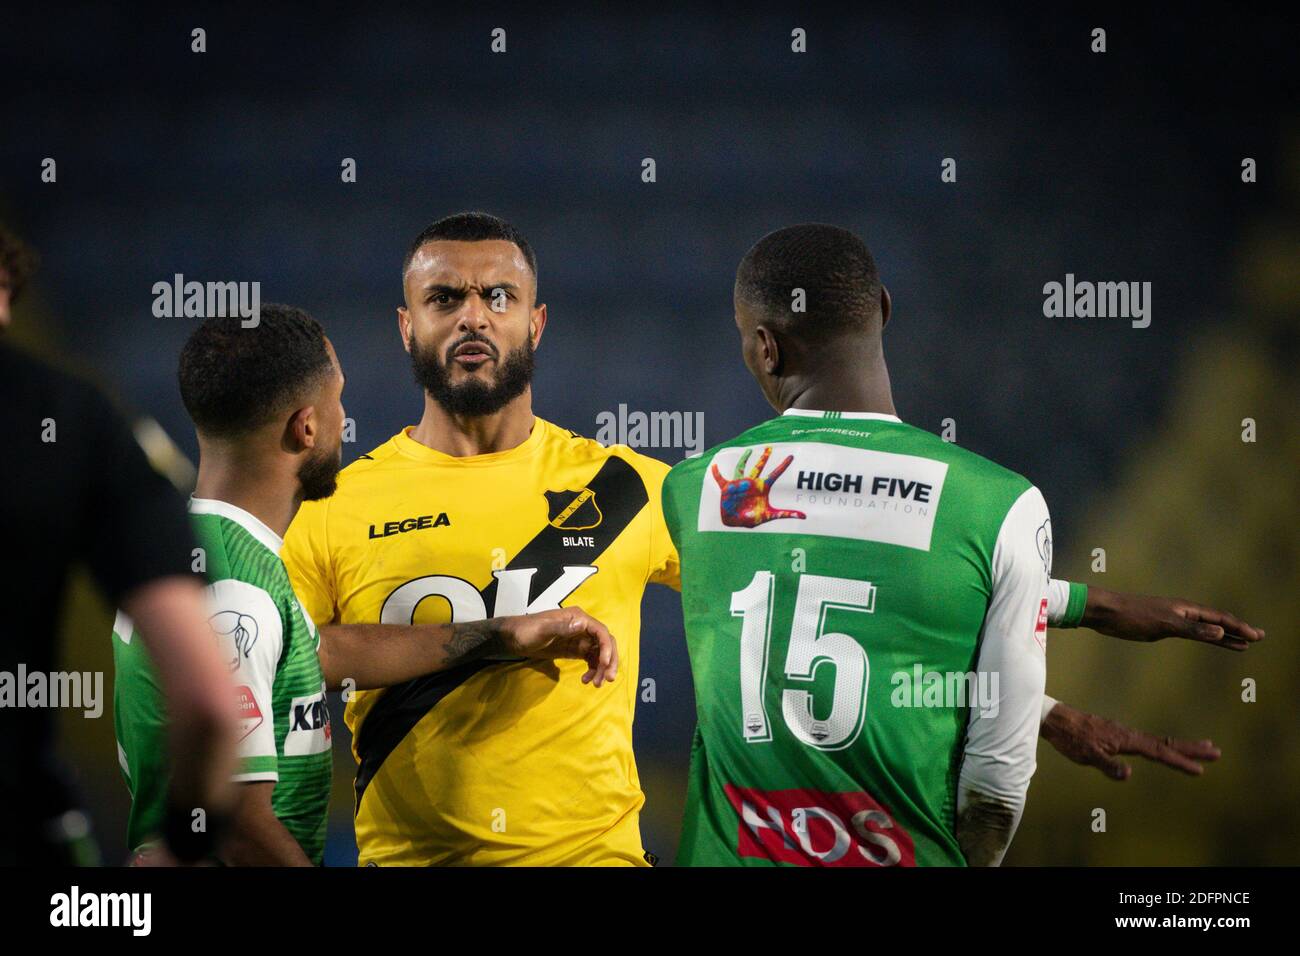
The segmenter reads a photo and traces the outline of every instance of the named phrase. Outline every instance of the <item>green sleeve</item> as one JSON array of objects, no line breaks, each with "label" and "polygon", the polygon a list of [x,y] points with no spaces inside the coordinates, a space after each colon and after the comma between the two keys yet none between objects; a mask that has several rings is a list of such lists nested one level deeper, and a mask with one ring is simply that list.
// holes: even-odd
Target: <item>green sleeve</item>
[{"label": "green sleeve", "polygon": [[1069,582],[1069,597],[1065,612],[1057,627],[1064,628],[1074,628],[1079,626],[1082,620],[1087,600],[1087,585],[1079,583]]}]

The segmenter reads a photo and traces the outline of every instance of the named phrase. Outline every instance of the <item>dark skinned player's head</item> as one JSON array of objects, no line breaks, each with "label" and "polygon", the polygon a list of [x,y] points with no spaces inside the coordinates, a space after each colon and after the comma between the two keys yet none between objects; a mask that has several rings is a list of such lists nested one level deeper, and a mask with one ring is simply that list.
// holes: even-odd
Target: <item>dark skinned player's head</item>
[{"label": "dark skinned player's head", "polygon": [[344,415],[341,397],[344,379],[335,351],[319,324],[304,310],[287,305],[263,304],[257,326],[244,328],[239,317],[206,318],[193,332],[180,353],[179,374],[180,393],[202,442],[223,447],[242,457],[253,457],[260,451],[284,451],[300,457],[297,473],[303,500],[316,500],[333,494],[340,465]]},{"label": "dark skinned player's head", "polygon": [[453,415],[474,417],[495,414],[527,390],[533,376],[534,352],[546,323],[546,306],[537,304],[537,263],[530,244],[512,224],[484,212],[465,212],[442,218],[424,229],[411,245],[403,263],[404,306],[398,309],[399,329],[418,382],[439,405]]},{"label": "dark skinned player's head", "polygon": [[735,318],[741,335],[743,359],[771,404],[781,412],[782,383],[796,378],[807,382],[832,381],[862,367],[863,358],[880,353],[881,332],[890,315],[890,300],[867,245],[850,231],[828,224],[806,223],[780,229],[761,238],[746,254],[739,265],[734,290]]}]

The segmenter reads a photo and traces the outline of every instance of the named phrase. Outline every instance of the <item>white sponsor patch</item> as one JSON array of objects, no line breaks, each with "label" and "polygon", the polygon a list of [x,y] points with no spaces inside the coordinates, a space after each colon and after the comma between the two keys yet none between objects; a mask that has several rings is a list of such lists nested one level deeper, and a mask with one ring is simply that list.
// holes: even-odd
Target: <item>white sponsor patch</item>
[{"label": "white sponsor patch", "polygon": [[928,551],[948,464],[928,458],[808,442],[730,448],[717,452],[704,476],[697,530],[701,531],[789,533],[838,537],[893,544]]},{"label": "white sponsor patch", "polygon": [[331,734],[328,709],[322,684],[322,691],[314,695],[294,698],[289,709],[289,729],[284,742],[284,753],[286,757],[319,753],[330,750]]}]

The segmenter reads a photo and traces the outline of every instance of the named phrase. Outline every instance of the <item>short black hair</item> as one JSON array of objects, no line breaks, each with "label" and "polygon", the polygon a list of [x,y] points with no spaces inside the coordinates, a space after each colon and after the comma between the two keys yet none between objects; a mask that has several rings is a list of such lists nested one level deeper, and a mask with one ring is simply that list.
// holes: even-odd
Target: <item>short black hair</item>
[{"label": "short black hair", "polygon": [[223,439],[249,433],[274,419],[311,390],[332,367],[322,326],[304,310],[288,305],[270,303],[261,305],[258,325],[244,328],[240,316],[209,317],[194,330],[181,351],[178,377],[183,402],[199,432]]},{"label": "short black hair", "polygon": [[7,276],[12,302],[16,302],[20,294],[39,264],[39,258],[33,249],[19,237],[0,224],[0,270]]},{"label": "short black hair", "polygon": [[[744,256],[737,271],[735,290],[736,297],[762,310],[780,328],[803,337],[823,337],[866,327],[880,312],[881,281],[872,255],[865,243],[849,230],[823,223],[804,223],[780,229],[761,238]],[[795,289],[804,290],[803,311],[794,310]]]},{"label": "short black hair", "polygon": [[537,276],[537,262],[533,249],[521,232],[510,222],[484,212],[471,211],[453,214],[442,218],[427,226],[410,245],[403,260],[402,272],[403,280],[415,255],[422,246],[431,241],[471,241],[504,240],[514,243],[522,253],[535,280]]}]

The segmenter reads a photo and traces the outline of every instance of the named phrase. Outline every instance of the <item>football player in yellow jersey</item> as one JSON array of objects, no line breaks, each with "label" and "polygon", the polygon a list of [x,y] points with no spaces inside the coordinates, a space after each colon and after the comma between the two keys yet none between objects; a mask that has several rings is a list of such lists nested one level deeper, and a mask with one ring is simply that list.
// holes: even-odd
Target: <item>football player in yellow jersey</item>
[{"label": "football player in yellow jersey", "polygon": [[[481,213],[462,213],[432,223],[410,246],[403,267],[405,305],[398,309],[398,327],[425,399],[422,418],[343,470],[332,498],[304,504],[288,530],[282,554],[296,592],[318,625],[337,623],[437,623],[580,605],[618,636],[625,679],[600,694],[581,693],[577,661],[484,660],[382,690],[356,692],[345,713],[358,763],[355,826],[361,865],[648,865],[654,858],[642,848],[638,816],[644,801],[631,748],[639,657],[639,610],[648,582],[681,588],[677,558],[664,523],[659,492],[669,466],[619,445],[607,448],[532,415],[532,358],[547,323],[546,306],[537,303],[537,261],[527,241],[509,223]],[[1208,742],[1163,741],[1058,703],[1042,726],[1042,735],[1068,758],[1123,780],[1130,772],[1117,755],[1133,752],[1193,774],[1218,753]],[[1115,636],[1144,642],[1176,635],[1231,646],[1219,613],[1188,602],[1124,595],[1089,587],[1081,624]]]},{"label": "football player in yellow jersey", "polygon": [[525,240],[491,217],[460,216],[436,223],[414,243],[404,267],[406,306],[398,310],[400,332],[425,395],[423,418],[343,470],[332,498],[304,505],[288,531],[283,555],[296,590],[317,623],[463,621],[579,604],[620,638],[621,666],[630,677],[595,695],[568,674],[582,663],[485,660],[382,691],[357,692],[346,709],[358,766],[355,821],[360,864],[648,865],[637,818],[644,801],[632,752],[641,596],[649,581],[679,587],[677,560],[662,518],[659,490],[669,466],[620,446],[607,448],[532,415],[532,357],[546,327],[546,306],[536,304],[535,259]]}]

